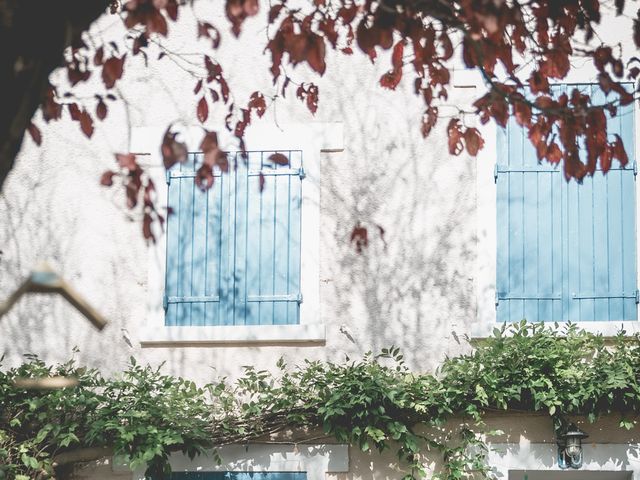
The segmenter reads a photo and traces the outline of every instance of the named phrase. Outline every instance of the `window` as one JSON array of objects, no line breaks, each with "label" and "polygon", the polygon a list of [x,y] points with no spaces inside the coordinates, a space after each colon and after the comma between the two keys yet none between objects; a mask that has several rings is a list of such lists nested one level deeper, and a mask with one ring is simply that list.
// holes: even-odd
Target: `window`
[{"label": "window", "polygon": [[[606,176],[600,170],[579,185],[574,181],[566,182],[562,170],[547,163],[538,163],[536,154],[524,131],[511,119],[506,131],[498,129],[497,149],[498,161],[495,171],[497,190],[496,206],[497,216],[496,318],[498,322],[533,321],[604,321],[637,320],[636,247],[636,211],[633,105],[620,108],[617,118],[609,119],[608,130],[621,136],[631,160],[624,170],[616,162]],[[556,91],[570,91],[576,87],[591,93],[593,99],[605,101],[604,94],[594,85],[559,85]]]},{"label": "window", "polygon": [[171,474],[171,480],[306,480],[306,473],[302,472],[175,472]]},{"label": "window", "polygon": [[229,155],[229,173],[215,172],[213,187],[203,192],[196,185],[195,178],[203,154],[191,154],[188,162],[167,173],[168,205],[172,212],[167,221],[166,270],[164,301],[166,326],[290,325],[299,323],[299,305],[302,300],[300,280],[301,266],[302,182],[304,178],[302,151],[277,151],[289,161],[284,165],[270,162],[269,158],[275,151],[248,152],[248,161],[238,153]]},{"label": "window", "polygon": [[[176,480],[324,480],[329,477],[349,472],[349,446],[345,444],[248,444],[225,445],[216,449],[217,455],[209,453],[190,458],[185,453],[175,452],[169,458],[172,470],[171,478]],[[140,479],[144,478],[145,466],[139,466],[132,471],[127,459],[123,457],[114,457],[111,470],[119,476],[127,474],[129,478]]]}]

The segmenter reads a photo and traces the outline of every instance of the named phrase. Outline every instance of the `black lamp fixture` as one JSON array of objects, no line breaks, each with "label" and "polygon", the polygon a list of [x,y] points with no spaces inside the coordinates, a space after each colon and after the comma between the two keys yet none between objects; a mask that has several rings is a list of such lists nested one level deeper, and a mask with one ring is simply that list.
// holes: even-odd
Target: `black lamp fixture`
[{"label": "black lamp fixture", "polygon": [[583,460],[582,440],[588,437],[586,433],[578,428],[575,424],[571,423],[563,433],[557,435],[558,455],[558,464],[561,469],[567,469],[569,468],[578,469],[582,466]]}]

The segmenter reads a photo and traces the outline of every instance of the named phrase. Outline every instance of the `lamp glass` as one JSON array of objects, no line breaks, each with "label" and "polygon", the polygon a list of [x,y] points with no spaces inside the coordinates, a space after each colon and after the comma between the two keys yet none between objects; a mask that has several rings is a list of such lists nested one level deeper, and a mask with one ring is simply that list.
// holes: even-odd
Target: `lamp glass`
[{"label": "lamp glass", "polygon": [[575,457],[579,455],[581,451],[581,442],[579,438],[568,438],[566,442],[566,445],[565,450],[567,454],[573,457]]}]

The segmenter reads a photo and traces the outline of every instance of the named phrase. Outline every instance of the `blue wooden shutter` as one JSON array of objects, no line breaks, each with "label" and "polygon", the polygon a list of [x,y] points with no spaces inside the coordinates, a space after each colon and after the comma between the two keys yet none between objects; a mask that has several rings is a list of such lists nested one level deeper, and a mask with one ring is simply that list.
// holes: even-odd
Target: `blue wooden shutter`
[{"label": "blue wooden shutter", "polygon": [[498,129],[498,163],[496,167],[497,197],[497,295],[497,321],[518,321],[524,318],[532,321],[541,318],[560,321],[562,313],[562,264],[559,253],[562,245],[561,218],[561,192],[564,180],[561,171],[555,170],[548,164],[538,164],[536,153],[522,130],[512,118],[506,130]]},{"label": "blue wooden shutter", "polygon": [[[240,238],[244,239],[247,255],[244,263],[237,264],[236,268],[245,296],[237,303],[239,317],[246,325],[299,324],[299,304],[301,300],[300,279],[300,263],[302,184],[304,175],[301,151],[282,152],[289,160],[289,165],[275,165],[267,161],[272,152],[250,152],[248,167],[245,171],[247,194],[246,213],[243,217]],[[263,191],[259,192],[261,180],[263,184]]]},{"label": "blue wooden shutter", "polygon": [[200,155],[192,154],[187,164],[179,165],[167,173],[168,189],[168,204],[172,212],[167,219],[167,255],[165,297],[165,324],[169,326],[180,326],[218,325],[223,312],[221,298],[225,281],[228,276],[228,263],[226,253],[228,249],[229,187],[228,177],[216,173],[213,187],[203,193],[195,184],[195,172],[202,159]]},{"label": "blue wooden shutter", "polygon": [[[290,159],[290,165],[272,165],[266,160],[272,152],[250,152],[248,163],[238,154],[230,155],[231,171],[221,175],[217,171],[212,189],[202,193],[195,185],[195,173],[202,159],[199,154],[191,155],[189,163],[179,166],[168,174],[169,191],[168,204],[173,212],[167,223],[167,261],[165,294],[166,326],[289,324],[299,323],[300,281],[301,189],[303,175],[301,151],[282,153]],[[260,192],[261,175],[263,179],[263,193]]]},{"label": "blue wooden shutter", "polygon": [[170,475],[172,480],[306,480],[307,476],[306,472],[174,472]]},{"label": "blue wooden shutter", "polygon": [[[529,321],[582,321],[635,320],[637,316],[636,299],[635,182],[634,166],[633,106],[621,108],[617,117],[608,121],[609,134],[619,133],[623,139],[632,164],[621,170],[618,164],[605,176],[599,171],[579,185],[574,181],[567,183],[561,169],[555,169],[547,163],[538,164],[535,152],[523,130],[511,119],[506,131],[498,130],[498,163],[496,167],[497,197],[497,279],[496,288],[497,320],[511,322],[525,319]],[[604,95],[593,85],[569,85],[556,87],[570,91],[575,87],[590,91],[596,101],[604,100]]]}]

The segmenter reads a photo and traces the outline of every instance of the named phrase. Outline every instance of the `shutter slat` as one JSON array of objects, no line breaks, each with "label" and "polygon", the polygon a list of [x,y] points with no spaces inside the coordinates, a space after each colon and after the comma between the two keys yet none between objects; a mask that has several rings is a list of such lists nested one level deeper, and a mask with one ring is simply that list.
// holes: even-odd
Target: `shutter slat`
[{"label": "shutter slat", "polygon": [[[301,271],[301,234],[302,212],[302,180],[299,174],[290,176],[289,223],[288,272],[288,279],[287,292],[291,295],[297,296],[301,302],[301,285],[300,281]],[[299,314],[299,304],[287,303],[287,324],[296,324],[300,323]],[[299,165],[300,170],[302,167],[302,152],[291,152],[291,165]]]},{"label": "shutter slat", "polygon": [[[623,291],[628,292],[637,290],[637,280],[636,219],[636,191],[635,176],[633,168],[635,161],[634,154],[635,150],[634,133],[634,103],[620,108],[620,135],[630,159],[630,163],[624,171],[620,171],[621,181],[621,200],[623,204],[623,243],[624,261]],[[634,299],[628,298],[623,300],[623,307],[622,319],[637,320],[637,305]]]},{"label": "shutter slat", "polygon": [[219,312],[220,316],[219,324],[227,326],[234,324],[235,298],[234,277],[235,241],[235,174],[233,168],[237,163],[239,155],[235,154],[230,156],[229,161],[231,166],[227,175],[227,181],[222,183],[222,193],[223,203],[227,208],[223,208],[222,217],[220,249],[221,249],[220,258],[220,291],[221,303]]},{"label": "shutter slat", "polygon": [[221,259],[222,249],[222,233],[224,220],[229,214],[229,206],[224,200],[223,191],[229,180],[229,175],[215,176],[213,187],[207,192],[206,213],[206,250],[205,295],[218,298],[218,302],[214,304],[208,303],[204,304],[204,325],[211,326],[220,324],[221,297],[221,280],[223,276],[228,276],[228,271],[224,269]]},{"label": "shutter slat", "polygon": [[[290,192],[292,175],[276,176],[274,182],[276,191],[275,196],[274,225],[275,231],[273,251],[274,253],[274,295],[284,295],[288,294],[289,282],[289,261],[290,217],[291,209]],[[274,302],[274,324],[288,324],[288,307],[287,303],[281,302]]]},{"label": "shutter slat", "polygon": [[[249,307],[256,324],[294,324],[299,323],[298,313],[299,309],[300,225],[301,180],[295,156],[300,156],[300,152],[289,152],[291,168],[284,166],[275,167],[265,163],[262,171],[276,170],[277,175],[263,175],[264,189],[261,195],[259,191],[259,176],[250,176],[249,233],[250,250],[258,257],[248,267],[247,280]],[[263,157],[264,161],[273,152],[264,152]],[[284,174],[280,170],[288,172]]]},{"label": "shutter slat", "polygon": [[[168,186],[168,205],[174,210],[167,216],[166,227],[166,244],[167,252],[166,256],[165,281],[165,297],[178,296],[179,260],[179,211],[180,185],[178,181],[172,180]],[[178,307],[175,303],[165,304],[165,325],[172,326],[177,324],[177,315]]]},{"label": "shutter slat", "polygon": [[[207,237],[207,204],[208,192],[204,192],[195,186],[195,182],[193,182],[193,197],[191,259],[191,291],[190,296],[197,297],[206,297],[206,279],[208,254]],[[191,301],[190,326],[201,326],[205,324],[205,303]],[[198,164],[201,159],[201,155],[194,156],[194,161]]]},{"label": "shutter slat", "polygon": [[248,171],[247,160],[240,155],[237,155],[237,165],[234,174],[235,195],[234,196],[234,222],[235,234],[233,240],[235,247],[233,262],[233,298],[234,296],[233,321],[233,325],[244,325],[251,322],[249,321],[250,314],[246,300],[247,296],[247,277],[246,273],[250,255],[247,250],[247,235],[248,223],[247,219],[248,203]]},{"label": "shutter slat", "polygon": [[[509,292],[525,292],[524,275],[524,190],[525,178],[528,177],[525,173],[520,172],[509,174],[509,275]],[[526,164],[523,154],[523,136],[516,134],[519,130],[513,118],[509,123],[508,152],[510,166],[525,166]],[[509,303],[509,317],[518,321],[524,318],[524,300],[513,299]]]},{"label": "shutter slat", "polygon": [[[563,271],[564,265],[563,261],[564,247],[564,243],[563,226],[566,213],[566,206],[564,202],[563,187],[566,181],[562,175],[551,177],[550,181],[551,185],[550,218],[550,236],[548,240],[549,247],[546,251],[551,259],[552,291],[559,292],[566,295],[563,278]],[[552,302],[552,317],[540,317],[538,320],[544,320],[549,318],[549,321],[563,321],[564,303],[560,300]]]},{"label": "shutter slat", "polygon": [[[508,302],[499,300],[499,295],[506,295],[509,291],[509,275],[508,256],[509,234],[509,189],[509,175],[500,172],[496,168],[496,204],[497,222],[496,243],[497,251],[496,282],[496,318],[498,322],[509,322]],[[499,161],[506,162],[508,158],[508,144],[507,131],[498,127],[496,144],[497,150],[497,154]]]}]

